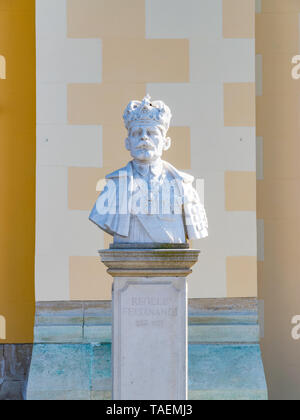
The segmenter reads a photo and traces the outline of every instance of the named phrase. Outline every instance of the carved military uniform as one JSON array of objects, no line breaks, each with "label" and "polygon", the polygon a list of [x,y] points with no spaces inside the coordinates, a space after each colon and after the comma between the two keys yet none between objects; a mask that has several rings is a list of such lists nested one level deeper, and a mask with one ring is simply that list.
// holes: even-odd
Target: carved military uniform
[{"label": "carved military uniform", "polygon": [[[159,242],[164,243],[185,243],[187,239],[199,239],[207,236],[208,225],[205,211],[196,191],[192,185],[194,178],[190,175],[181,172],[165,161],[161,160],[154,165],[145,165],[139,164],[134,161],[129,162],[126,167],[120,169],[106,176],[108,182],[106,187],[99,197],[90,215],[90,220],[108,233],[114,236],[114,242],[137,243]],[[134,206],[134,198],[141,184],[137,181],[147,179],[148,191],[147,195],[148,207]],[[170,186],[171,182],[174,187],[171,196],[164,197],[165,185]],[[182,198],[182,205],[178,207],[176,200]],[[170,205],[164,206],[164,199],[169,200]],[[157,186],[155,191],[151,191],[151,185]]]}]

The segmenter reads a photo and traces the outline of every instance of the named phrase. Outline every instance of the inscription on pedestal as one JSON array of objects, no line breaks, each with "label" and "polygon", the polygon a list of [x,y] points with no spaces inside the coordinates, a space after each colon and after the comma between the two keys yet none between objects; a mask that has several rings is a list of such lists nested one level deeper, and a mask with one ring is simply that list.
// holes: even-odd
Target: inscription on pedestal
[{"label": "inscription on pedestal", "polygon": [[147,327],[147,326],[160,328],[164,327],[165,323],[165,317],[178,317],[178,308],[170,298],[163,298],[155,296],[132,296],[130,300],[128,306],[123,308],[123,315],[127,315],[131,317],[136,317],[135,325],[138,327]]},{"label": "inscription on pedestal", "polygon": [[101,259],[109,269],[109,273],[114,277],[113,288],[113,338],[112,343],[113,365],[113,400],[187,400],[187,277],[198,258],[200,251],[187,249],[168,249],[162,248],[147,249],[139,247],[135,249],[113,249],[100,251]]},{"label": "inscription on pedestal", "polygon": [[131,281],[122,279],[115,279],[115,289],[114,294],[118,303],[118,310],[121,335],[116,338],[119,344],[116,349],[118,353],[118,358],[121,362],[119,371],[120,399],[175,399],[185,399],[185,392],[182,388],[183,378],[186,373],[186,310],[186,282],[184,278],[178,283],[178,277],[175,288],[172,278],[161,282],[156,279],[148,279]]}]

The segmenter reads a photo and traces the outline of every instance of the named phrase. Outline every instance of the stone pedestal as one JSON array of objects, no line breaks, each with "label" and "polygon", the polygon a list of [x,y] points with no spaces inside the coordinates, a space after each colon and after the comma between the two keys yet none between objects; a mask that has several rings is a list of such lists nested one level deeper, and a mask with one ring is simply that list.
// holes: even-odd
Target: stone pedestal
[{"label": "stone pedestal", "polygon": [[122,244],[122,248],[99,251],[103,263],[108,267],[108,272],[114,277],[113,288],[113,325],[112,356],[113,400],[187,400],[187,282],[186,277],[191,271],[191,267],[197,262],[199,251],[187,249],[156,248],[151,249],[131,248],[126,250]]}]

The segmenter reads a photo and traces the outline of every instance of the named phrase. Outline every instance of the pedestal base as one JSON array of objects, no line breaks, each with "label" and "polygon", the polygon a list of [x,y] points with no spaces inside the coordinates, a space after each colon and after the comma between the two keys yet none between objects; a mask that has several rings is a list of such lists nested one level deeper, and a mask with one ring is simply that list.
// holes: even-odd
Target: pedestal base
[{"label": "pedestal base", "polygon": [[113,372],[113,399],[128,400],[187,400],[187,284],[186,277],[191,271],[191,267],[198,259],[199,251],[185,249],[175,250],[158,249],[136,250],[113,249],[100,251],[103,263],[109,268],[108,272],[114,277],[113,290],[113,346],[112,350]]}]

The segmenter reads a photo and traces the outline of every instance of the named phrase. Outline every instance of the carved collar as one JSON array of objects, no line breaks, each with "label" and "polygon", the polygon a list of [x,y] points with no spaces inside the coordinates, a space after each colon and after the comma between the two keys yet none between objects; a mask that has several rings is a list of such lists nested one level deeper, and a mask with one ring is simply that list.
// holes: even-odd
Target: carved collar
[{"label": "carved collar", "polygon": [[161,159],[158,160],[153,163],[149,164],[147,164],[141,163],[135,160],[132,161],[134,169],[143,177],[147,177],[150,171],[151,174],[156,177],[160,177],[162,175],[163,171],[163,163]]}]

